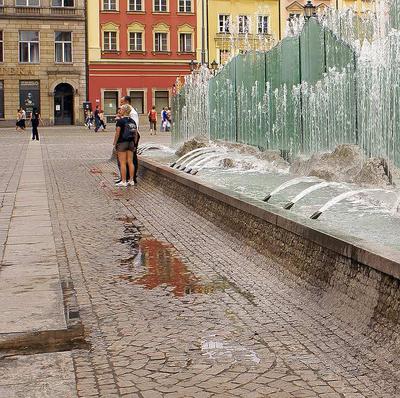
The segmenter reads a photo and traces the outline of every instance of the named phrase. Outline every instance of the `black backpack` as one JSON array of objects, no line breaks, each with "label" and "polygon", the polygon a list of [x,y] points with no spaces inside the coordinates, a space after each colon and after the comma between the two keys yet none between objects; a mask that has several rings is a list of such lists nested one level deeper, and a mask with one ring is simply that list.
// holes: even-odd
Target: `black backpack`
[{"label": "black backpack", "polygon": [[139,140],[139,136],[137,127],[136,123],[133,119],[129,118],[126,123],[123,130],[122,137],[122,141],[127,142],[134,142],[135,146],[137,146]]}]

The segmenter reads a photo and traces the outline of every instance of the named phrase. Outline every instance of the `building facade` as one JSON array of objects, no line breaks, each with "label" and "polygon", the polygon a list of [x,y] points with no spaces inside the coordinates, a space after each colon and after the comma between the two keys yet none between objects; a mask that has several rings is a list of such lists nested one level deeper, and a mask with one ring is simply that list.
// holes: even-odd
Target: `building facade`
[{"label": "building facade", "polygon": [[196,57],[196,7],[195,0],[93,0],[88,9],[89,67],[89,100],[93,108],[98,105],[110,121],[115,116],[121,96],[128,95],[132,96],[133,105],[141,115],[146,114],[154,104],[159,112],[163,106],[169,106],[176,78],[190,73],[190,61]]},{"label": "building facade", "polygon": [[34,108],[38,108],[45,124],[68,124],[81,123],[83,118],[83,102],[86,96],[85,35],[85,0],[0,0],[0,125],[15,124],[17,109],[22,106],[29,114]]},{"label": "building facade", "polygon": [[[279,30],[280,0],[254,0],[250,1],[236,0],[208,0],[206,9],[207,43],[204,44],[208,49],[208,62],[212,64],[213,60],[219,64],[224,63],[230,58],[232,52],[239,52],[252,49],[268,50],[279,37]],[[202,22],[202,16],[199,14],[198,21],[199,27]],[[200,49],[198,53],[202,53]]]}]

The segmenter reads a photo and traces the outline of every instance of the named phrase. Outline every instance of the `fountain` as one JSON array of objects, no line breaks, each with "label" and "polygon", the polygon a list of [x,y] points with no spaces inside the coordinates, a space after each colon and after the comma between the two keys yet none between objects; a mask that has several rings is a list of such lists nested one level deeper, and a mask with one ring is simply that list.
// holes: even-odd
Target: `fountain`
[{"label": "fountain", "polygon": [[272,191],[271,193],[264,197],[263,202],[268,202],[272,196],[285,189],[291,186],[305,182],[314,182],[319,181],[314,177],[299,177],[292,179],[282,184]]}]

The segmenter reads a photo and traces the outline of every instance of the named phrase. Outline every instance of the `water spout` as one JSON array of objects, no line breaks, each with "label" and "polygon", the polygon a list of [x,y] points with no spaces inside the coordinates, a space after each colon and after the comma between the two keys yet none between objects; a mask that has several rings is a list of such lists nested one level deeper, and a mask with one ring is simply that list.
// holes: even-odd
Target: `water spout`
[{"label": "water spout", "polygon": [[341,185],[339,183],[331,182],[321,182],[305,189],[302,191],[289,202],[284,205],[284,209],[290,210],[297,202],[306,196],[315,191],[329,186],[337,186]]},{"label": "water spout", "polygon": [[182,156],[177,160],[170,165],[170,167],[175,167],[175,165],[179,165],[182,162],[187,158],[191,156],[196,153],[200,153],[209,151],[210,150],[214,148],[205,147],[201,147],[203,148],[198,148],[191,151]]},{"label": "water spout", "polygon": [[[204,159],[198,163],[197,163],[195,167],[199,167],[195,170],[193,171],[193,175],[195,175],[200,171],[205,168],[210,161],[226,155],[225,153],[221,153],[217,154],[211,155]],[[192,171],[192,169],[190,169],[186,172],[190,174]],[[198,166],[202,166],[200,167]]]},{"label": "water spout", "polygon": [[317,211],[311,215],[310,219],[318,219],[321,215],[324,212],[330,208],[343,200],[351,197],[361,193],[371,192],[378,191],[385,191],[384,189],[378,188],[372,188],[370,189],[366,189],[349,191],[341,194],[335,197],[329,201],[324,205]]},{"label": "water spout", "polygon": [[303,182],[317,182],[320,180],[314,177],[298,177],[287,181],[279,186],[275,189],[263,199],[264,202],[268,202],[271,197],[277,193],[291,186],[296,185]]}]

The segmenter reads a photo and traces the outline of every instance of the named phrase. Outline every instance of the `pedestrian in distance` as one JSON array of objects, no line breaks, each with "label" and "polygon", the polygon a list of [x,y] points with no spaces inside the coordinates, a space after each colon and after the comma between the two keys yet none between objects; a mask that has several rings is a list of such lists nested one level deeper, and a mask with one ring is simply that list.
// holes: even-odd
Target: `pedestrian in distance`
[{"label": "pedestrian in distance", "polygon": [[38,127],[40,123],[43,127],[43,123],[39,112],[37,108],[34,108],[30,116],[31,123],[32,129],[32,140],[36,140],[39,141],[39,136]]},{"label": "pedestrian in distance", "polygon": [[95,130],[93,130],[97,133],[100,127],[100,110],[98,104],[95,109],[94,116],[94,120]]},{"label": "pedestrian in distance", "polygon": [[155,107],[154,105],[150,111],[149,110],[148,117],[150,125],[150,135],[153,135],[153,131],[155,136],[157,133],[157,112]]},{"label": "pedestrian in distance", "polygon": [[169,107],[167,108],[166,117],[166,127],[165,131],[167,132],[171,131],[172,125],[172,114],[171,107]]},{"label": "pedestrian in distance", "polygon": [[164,132],[166,131],[167,115],[167,109],[165,106],[162,110],[161,115],[161,124],[160,129],[163,133]]},{"label": "pedestrian in distance", "polygon": [[[121,187],[133,186],[135,184],[133,179],[134,174],[133,155],[138,142],[138,130],[135,121],[130,116],[132,109],[131,105],[126,104],[121,106],[121,117],[116,124],[116,130],[114,138],[114,145],[120,165],[121,181],[115,185]],[[132,178],[127,179],[127,166],[129,169],[129,174]]]},{"label": "pedestrian in distance", "polygon": [[100,120],[100,126],[104,129],[102,130],[106,130],[106,119],[104,114],[104,110],[100,110],[99,116]]},{"label": "pedestrian in distance", "polygon": [[26,125],[26,112],[22,109],[24,108],[19,108],[17,111],[16,132],[17,131],[22,130],[20,131],[25,131]]}]

